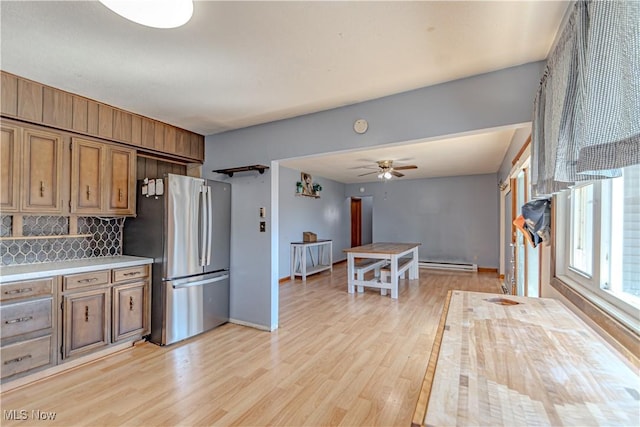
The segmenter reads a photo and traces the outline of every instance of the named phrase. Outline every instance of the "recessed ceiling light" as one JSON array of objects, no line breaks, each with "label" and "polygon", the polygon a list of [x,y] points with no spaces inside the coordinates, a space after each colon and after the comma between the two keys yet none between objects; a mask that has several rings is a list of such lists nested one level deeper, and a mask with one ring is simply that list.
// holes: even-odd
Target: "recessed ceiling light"
[{"label": "recessed ceiling light", "polygon": [[142,25],[157,28],[175,28],[184,25],[191,19],[193,12],[193,0],[98,0],[105,6],[122,17]]}]

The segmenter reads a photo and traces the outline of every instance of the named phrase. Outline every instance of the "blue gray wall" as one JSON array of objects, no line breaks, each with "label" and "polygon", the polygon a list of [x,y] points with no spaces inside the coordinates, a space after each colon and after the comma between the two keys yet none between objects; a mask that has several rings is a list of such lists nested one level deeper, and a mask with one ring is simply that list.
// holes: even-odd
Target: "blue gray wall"
[{"label": "blue gray wall", "polygon": [[[497,268],[499,260],[498,193],[495,174],[411,180],[401,179],[375,183],[346,185],[347,195],[367,194],[373,196],[373,241],[394,241],[417,242],[422,244],[419,249],[419,260],[474,263],[482,267]],[[360,193],[360,188],[365,188],[364,193]]]},{"label": "blue gray wall", "polygon": [[[203,177],[221,179],[210,170],[261,163],[279,169],[278,160],[324,153],[458,134],[529,122],[532,116],[532,101],[546,62],[539,61],[352,105],[290,119],[246,128],[206,137],[205,158]],[[279,192],[278,171],[271,170],[263,175],[267,182],[239,176],[230,179],[233,187],[232,264],[236,271],[231,280],[232,293],[231,310],[232,318],[269,329],[277,329],[278,273],[279,258],[278,209]],[[268,199],[267,207],[272,216],[267,218],[269,233],[258,233],[256,213],[264,199]],[[365,134],[356,134],[352,128],[353,122],[361,117],[367,119],[370,127]]]},{"label": "blue gray wall", "polygon": [[294,194],[296,182],[301,180],[300,171],[282,167],[280,168],[279,227],[279,278],[290,276],[290,243],[302,241],[302,232],[309,231],[317,234],[318,239],[328,239],[332,240],[334,262],[347,259],[342,250],[350,246],[350,209],[349,200],[345,195],[345,185],[322,177],[313,176],[313,181],[320,184],[323,188],[320,194],[320,198],[311,198]]}]

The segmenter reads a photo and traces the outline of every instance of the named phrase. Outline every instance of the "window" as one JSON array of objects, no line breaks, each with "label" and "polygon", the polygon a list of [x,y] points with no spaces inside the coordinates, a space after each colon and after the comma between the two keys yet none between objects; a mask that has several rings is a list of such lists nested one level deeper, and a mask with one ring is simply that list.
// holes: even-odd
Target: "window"
[{"label": "window", "polygon": [[558,230],[556,234],[557,256],[556,272],[559,278],[605,310],[631,326],[636,330],[640,329],[637,320],[640,316],[640,165],[624,168],[622,177],[583,184],[561,193],[557,198],[557,220]]}]

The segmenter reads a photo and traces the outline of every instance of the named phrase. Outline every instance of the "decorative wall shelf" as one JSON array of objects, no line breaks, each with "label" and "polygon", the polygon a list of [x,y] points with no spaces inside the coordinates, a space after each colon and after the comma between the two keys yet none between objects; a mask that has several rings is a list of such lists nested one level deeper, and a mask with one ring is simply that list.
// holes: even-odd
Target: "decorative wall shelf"
[{"label": "decorative wall shelf", "polygon": [[295,193],[295,195],[300,197],[317,198],[315,199],[320,198],[320,195],[312,195],[300,193]]},{"label": "decorative wall shelf", "polygon": [[263,174],[265,170],[269,169],[269,167],[264,165],[249,165],[251,166],[246,166],[231,168],[216,170],[212,172],[225,174],[231,177],[238,172],[257,171],[261,174]]}]

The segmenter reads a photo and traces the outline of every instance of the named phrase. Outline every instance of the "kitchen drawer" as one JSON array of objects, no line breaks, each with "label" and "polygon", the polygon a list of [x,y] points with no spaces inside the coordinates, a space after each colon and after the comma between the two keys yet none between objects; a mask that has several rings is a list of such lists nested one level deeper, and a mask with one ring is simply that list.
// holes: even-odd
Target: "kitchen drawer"
[{"label": "kitchen drawer", "polygon": [[52,364],[52,335],[45,336],[5,346],[1,348],[1,378],[7,377],[24,372],[39,367]]},{"label": "kitchen drawer", "polygon": [[31,298],[31,297],[51,295],[53,294],[54,286],[54,278],[46,278],[37,280],[17,282],[2,284],[0,287],[1,290],[0,295],[0,301],[8,301],[18,299]]},{"label": "kitchen drawer", "polygon": [[53,297],[39,299],[2,305],[2,308],[0,316],[1,320],[0,331],[3,339],[43,329],[52,328]]},{"label": "kitchen drawer", "polygon": [[146,278],[149,274],[149,267],[150,266],[146,265],[132,267],[116,269],[112,270],[112,282],[115,283],[129,281],[135,279]]},{"label": "kitchen drawer", "polygon": [[110,282],[110,270],[102,270],[93,272],[70,275],[64,277],[63,281],[64,291],[100,285],[109,284]]}]

